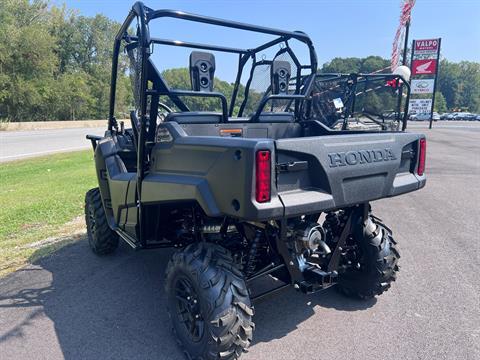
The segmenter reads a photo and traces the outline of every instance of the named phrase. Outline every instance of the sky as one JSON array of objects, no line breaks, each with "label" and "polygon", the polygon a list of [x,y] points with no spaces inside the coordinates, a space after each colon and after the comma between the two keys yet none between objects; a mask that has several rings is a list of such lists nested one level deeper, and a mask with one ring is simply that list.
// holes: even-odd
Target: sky
[{"label": "sky", "polygon": [[[336,57],[363,57],[375,54],[390,59],[393,39],[399,21],[401,0],[288,0],[192,0],[188,1],[144,0],[145,5],[155,9],[174,9],[204,15],[288,30],[302,30],[311,37],[315,46],[320,65]],[[412,20],[409,39],[442,38],[442,56],[451,61],[467,60],[480,62],[480,0],[417,0],[412,13]],[[261,43],[268,38],[241,31],[227,31],[214,27],[170,20],[159,20],[152,32],[153,36],[171,39],[220,44],[235,47],[250,47]],[[133,3],[133,0],[52,0],[55,5],[66,4],[68,8],[76,9],[83,15],[92,16],[99,13],[122,23]],[[188,54],[177,51],[156,54],[158,60],[166,67],[188,66]],[[222,70],[217,63],[217,74],[227,80],[233,80],[226,69]]]}]

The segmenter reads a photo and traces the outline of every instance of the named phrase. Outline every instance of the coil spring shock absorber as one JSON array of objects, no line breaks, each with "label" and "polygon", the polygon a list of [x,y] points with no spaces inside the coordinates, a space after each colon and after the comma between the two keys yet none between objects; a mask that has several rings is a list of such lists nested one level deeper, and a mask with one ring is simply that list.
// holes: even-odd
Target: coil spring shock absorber
[{"label": "coil spring shock absorber", "polygon": [[258,230],[255,231],[255,236],[252,241],[250,249],[248,254],[246,263],[245,272],[247,277],[253,274],[255,271],[257,263],[258,255],[258,249],[263,235],[262,231]]}]

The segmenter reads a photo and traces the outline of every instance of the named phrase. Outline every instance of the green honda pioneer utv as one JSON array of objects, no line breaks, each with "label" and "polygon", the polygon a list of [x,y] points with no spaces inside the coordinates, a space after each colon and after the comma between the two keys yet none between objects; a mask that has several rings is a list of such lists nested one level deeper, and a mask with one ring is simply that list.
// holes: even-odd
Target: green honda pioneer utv
[{"label": "green honda pioneer utv", "polygon": [[[345,295],[365,299],[383,294],[395,279],[400,256],[390,229],[371,213],[370,201],[405,194],[425,186],[425,139],[422,135],[405,132],[407,111],[402,112],[409,94],[408,79],[392,74],[317,74],[317,57],[310,38],[301,31],[286,31],[169,10],[154,10],[136,2],[115,38],[112,72],[109,122],[104,137],[88,136],[93,145],[99,186],[87,192],[85,209],[89,243],[95,253],[101,255],[113,252],[121,239],[135,249],[176,248],[166,269],[165,288],[174,332],[186,354],[193,359],[237,359],[250,343],[254,332],[252,301],[290,285],[304,294],[334,286]],[[154,37],[149,30],[166,18],[206,24],[215,29],[227,29],[258,34],[270,40],[254,47],[240,48],[208,43],[204,44]],[[165,57],[172,48],[193,50],[188,57],[191,89],[172,88],[157,67],[158,53]],[[130,113],[131,129],[115,118],[117,73],[127,58],[131,67],[125,72],[131,77],[135,109]],[[216,55],[222,59],[232,56],[236,69],[235,80],[227,94],[216,90]],[[394,110],[386,117],[364,97],[373,91],[394,97],[388,104]],[[276,287],[254,292],[251,285],[268,277]]]}]

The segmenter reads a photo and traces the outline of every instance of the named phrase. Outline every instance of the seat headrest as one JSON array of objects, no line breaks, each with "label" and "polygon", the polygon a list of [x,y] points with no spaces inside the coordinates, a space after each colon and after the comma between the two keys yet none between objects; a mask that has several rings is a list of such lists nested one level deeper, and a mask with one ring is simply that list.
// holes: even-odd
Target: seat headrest
[{"label": "seat headrest", "polygon": [[259,116],[258,118],[258,122],[267,123],[293,123],[295,120],[293,113],[283,112],[262,112]]},{"label": "seat headrest", "polygon": [[222,114],[213,112],[176,112],[172,113],[169,113],[166,117],[164,121],[174,121],[180,124],[219,124],[222,120]]}]

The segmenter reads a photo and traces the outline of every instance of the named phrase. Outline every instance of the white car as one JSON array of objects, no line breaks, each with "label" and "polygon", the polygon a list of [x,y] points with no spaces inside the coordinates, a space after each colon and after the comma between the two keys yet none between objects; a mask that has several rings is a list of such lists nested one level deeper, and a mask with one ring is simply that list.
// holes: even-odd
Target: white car
[{"label": "white car", "polygon": [[[410,116],[410,120],[415,121],[426,121],[430,120],[430,113],[423,113],[419,114],[415,114]],[[434,112],[432,117],[434,121],[439,120],[440,118],[439,114],[436,112]]]}]

